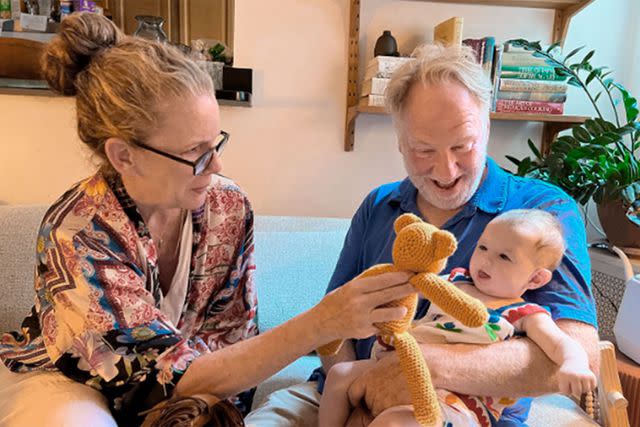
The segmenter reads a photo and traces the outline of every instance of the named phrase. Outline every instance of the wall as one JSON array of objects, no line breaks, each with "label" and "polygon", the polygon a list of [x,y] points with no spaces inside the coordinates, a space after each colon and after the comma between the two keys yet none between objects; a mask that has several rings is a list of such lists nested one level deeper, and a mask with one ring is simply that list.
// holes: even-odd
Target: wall
[{"label": "wall", "polygon": [[[363,115],[357,119],[355,152],[343,152],[348,14],[348,0],[279,0],[277,11],[272,3],[255,0],[238,0],[236,6],[235,47],[236,65],[254,67],[255,100],[253,109],[222,107],[222,126],[233,135],[225,156],[225,173],[232,177],[246,190],[259,214],[350,216],[366,193],[379,184],[405,177],[389,118],[384,116]],[[72,101],[66,99],[0,95],[2,138],[0,145],[0,200],[9,203],[50,203],[73,182],[90,171],[75,135]],[[549,40],[553,14],[545,10],[446,4],[413,1],[363,0],[361,32],[363,62],[371,56],[376,37],[385,29],[391,29],[398,40],[401,53],[407,53],[418,43],[431,40],[432,26],[454,15],[465,17],[464,37],[480,37],[491,34],[500,40],[526,35],[529,39]],[[621,54],[631,43],[626,37],[632,0],[598,0],[575,18],[568,35],[567,49],[584,44],[598,51],[596,60],[617,70],[632,70],[627,56]],[[542,127],[535,124],[498,122],[492,125],[491,155],[503,165],[508,165],[504,154],[519,156],[527,153],[526,138],[539,139]],[[568,113],[589,113],[589,105],[576,93],[566,108]]]},{"label": "wall", "polygon": [[631,24],[628,27],[629,39],[632,45],[629,51],[629,55],[631,62],[629,72],[629,77],[628,86],[631,91],[637,98],[640,97],[640,1],[632,2],[630,9]]}]

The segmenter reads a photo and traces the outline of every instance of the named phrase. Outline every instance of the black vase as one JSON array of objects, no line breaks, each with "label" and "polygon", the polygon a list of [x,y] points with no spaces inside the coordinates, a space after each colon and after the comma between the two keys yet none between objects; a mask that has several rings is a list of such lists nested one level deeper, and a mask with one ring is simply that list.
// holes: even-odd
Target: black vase
[{"label": "black vase", "polygon": [[374,56],[399,56],[397,49],[397,43],[395,39],[391,34],[390,30],[384,30],[382,35],[377,39],[374,49]]}]

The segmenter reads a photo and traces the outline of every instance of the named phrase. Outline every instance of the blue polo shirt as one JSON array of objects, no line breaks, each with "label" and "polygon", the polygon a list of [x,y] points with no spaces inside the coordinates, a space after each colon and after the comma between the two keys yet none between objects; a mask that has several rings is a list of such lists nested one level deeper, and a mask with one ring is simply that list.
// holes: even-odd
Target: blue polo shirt
[{"label": "blue polo shirt", "polygon": [[[573,199],[557,187],[543,181],[515,176],[500,168],[494,160],[487,158],[487,174],[474,195],[461,211],[444,224],[442,228],[454,234],[458,241],[458,249],[449,259],[443,275],[456,267],[468,268],[471,255],[484,228],[493,218],[503,212],[514,209],[541,209],[553,213],[562,223],[567,248],[561,265],[554,273],[550,283],[536,290],[527,291],[522,297],[526,300],[548,307],[554,320],[569,319],[581,321],[596,327],[596,312],[590,286],[591,280],[591,270],[587,247],[585,227],[577,205]],[[398,216],[404,213],[411,213],[422,217],[417,206],[417,190],[408,178],[402,181],[384,185],[374,190],[365,198],[352,219],[336,268],[327,288],[327,293],[339,287],[373,265],[392,262],[392,245],[395,238],[393,223]],[[508,425],[522,425],[517,420],[526,421],[531,399],[521,399],[520,404],[506,409],[502,419],[512,419],[516,422]],[[375,337],[354,341],[357,359],[369,359]],[[421,300],[418,307],[416,318],[424,316],[429,304],[428,300]],[[320,368],[311,378],[319,381],[319,389],[323,388],[324,374]]]}]

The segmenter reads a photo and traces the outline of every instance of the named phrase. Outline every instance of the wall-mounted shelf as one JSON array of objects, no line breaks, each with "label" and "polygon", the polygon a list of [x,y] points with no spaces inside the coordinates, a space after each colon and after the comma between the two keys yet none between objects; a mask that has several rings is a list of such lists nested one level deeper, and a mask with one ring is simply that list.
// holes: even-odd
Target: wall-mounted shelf
[{"label": "wall-mounted shelf", "polygon": [[[490,112],[490,119],[493,121],[516,121],[541,122],[545,124],[543,132],[542,145],[541,149],[543,153],[547,153],[553,140],[556,138],[557,134],[563,130],[571,128],[572,126],[584,123],[588,117],[584,116],[562,115],[540,114],[512,113]],[[349,108],[348,117],[354,117],[360,113],[369,114],[387,115],[389,114],[384,107],[370,106],[356,106]]]},{"label": "wall-mounted shelf", "polygon": [[[354,147],[355,121],[359,113],[382,114],[387,114],[382,107],[364,107],[358,106],[359,96],[359,46],[360,8],[361,0],[350,0],[350,19],[348,57],[347,105],[345,123],[345,136],[344,143],[345,151],[353,151]],[[518,7],[525,8],[541,8],[555,10],[551,41],[564,43],[571,18],[595,0],[421,0],[439,3],[451,3],[477,5]],[[542,148],[543,152],[547,152],[551,143],[560,131],[567,129],[576,124],[583,123],[586,117],[574,116],[522,114],[506,113],[491,113],[492,120],[532,121],[544,123],[543,129]]]}]

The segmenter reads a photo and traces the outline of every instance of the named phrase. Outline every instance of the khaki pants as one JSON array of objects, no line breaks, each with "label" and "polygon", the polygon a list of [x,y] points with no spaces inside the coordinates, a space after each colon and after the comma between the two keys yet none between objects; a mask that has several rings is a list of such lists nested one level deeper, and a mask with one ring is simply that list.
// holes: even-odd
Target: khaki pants
[{"label": "khaki pants", "polygon": [[294,385],[284,389],[276,391],[268,396],[266,401],[258,408],[251,412],[245,419],[246,427],[317,427],[318,423],[318,414],[320,395],[317,391],[317,382],[307,382]]},{"label": "khaki pants", "polygon": [[12,373],[0,362],[0,427],[25,427],[29,426],[48,427],[118,427],[107,406],[106,398],[98,391],[86,385],[73,381],[57,371],[52,372],[38,371],[27,373]]}]

